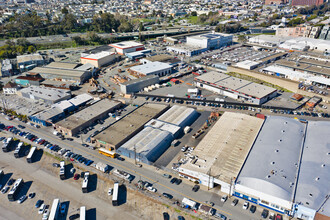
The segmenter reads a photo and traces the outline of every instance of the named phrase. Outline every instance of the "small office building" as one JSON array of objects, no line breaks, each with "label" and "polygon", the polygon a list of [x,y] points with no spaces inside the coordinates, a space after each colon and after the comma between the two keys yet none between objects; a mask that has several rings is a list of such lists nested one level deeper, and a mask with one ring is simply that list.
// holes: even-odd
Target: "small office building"
[{"label": "small office building", "polygon": [[116,49],[116,52],[121,55],[125,55],[125,54],[144,50],[145,48],[143,44],[133,41],[125,41],[121,42],[108,45]]},{"label": "small office building", "polygon": [[161,77],[162,76],[168,75],[172,73],[172,66],[166,63],[158,62],[151,62],[142,65],[134,66],[129,69],[129,72],[138,75],[146,76],[151,75],[156,75]]},{"label": "small office building", "polygon": [[149,75],[144,77],[143,77],[132,80],[130,80],[120,84],[121,93],[126,94],[131,94],[143,90],[143,88],[159,83],[159,76],[153,75]]},{"label": "small office building", "polygon": [[97,121],[97,120],[102,119],[108,116],[108,113],[112,112],[119,108],[121,106],[120,102],[111,101],[107,99],[102,99],[104,100],[99,101],[92,105],[83,109],[72,115],[60,121],[55,124],[55,128],[59,133],[60,131],[63,135],[70,136],[74,136],[80,131],[90,126]]}]

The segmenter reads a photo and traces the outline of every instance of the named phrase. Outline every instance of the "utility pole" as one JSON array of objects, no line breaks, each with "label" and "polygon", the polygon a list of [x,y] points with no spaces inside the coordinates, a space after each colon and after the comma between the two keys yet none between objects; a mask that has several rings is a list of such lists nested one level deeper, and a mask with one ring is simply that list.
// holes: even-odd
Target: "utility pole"
[{"label": "utility pole", "polygon": [[211,173],[211,167],[208,172],[208,190],[210,190],[210,181],[211,175],[210,177]]},{"label": "utility pole", "polygon": [[136,146],[134,144],[134,153],[135,165],[137,165],[136,156]]}]

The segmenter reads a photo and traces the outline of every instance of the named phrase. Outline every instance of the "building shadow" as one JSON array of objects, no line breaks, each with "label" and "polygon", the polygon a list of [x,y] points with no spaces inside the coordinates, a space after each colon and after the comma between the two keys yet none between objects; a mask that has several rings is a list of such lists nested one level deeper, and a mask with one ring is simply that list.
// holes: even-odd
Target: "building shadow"
[{"label": "building shadow", "polygon": [[12,177],[13,173],[7,173],[3,175],[1,179],[0,183],[2,186],[6,186],[5,185],[11,177]]},{"label": "building shadow", "polygon": [[97,179],[97,174],[93,174],[89,176],[88,192],[91,192],[96,190],[97,188],[97,181],[98,177]]},{"label": "building shadow", "polygon": [[127,189],[125,185],[123,184],[119,186],[118,201],[118,206],[125,204],[127,201]]},{"label": "building shadow", "polygon": [[44,152],[43,149],[37,149],[34,154],[32,158],[32,162],[31,163],[39,162],[41,159]]},{"label": "building shadow", "polygon": [[86,212],[86,219],[91,220],[96,220],[96,208],[91,208],[93,209],[88,209]]}]

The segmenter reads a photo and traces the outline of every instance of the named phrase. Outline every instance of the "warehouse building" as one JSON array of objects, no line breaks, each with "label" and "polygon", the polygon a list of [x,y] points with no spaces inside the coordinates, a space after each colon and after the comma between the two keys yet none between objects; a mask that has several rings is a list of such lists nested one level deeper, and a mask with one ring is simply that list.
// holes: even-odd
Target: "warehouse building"
[{"label": "warehouse building", "polygon": [[173,124],[159,120],[159,118],[157,119],[153,119],[149,121],[149,122],[145,124],[145,127],[151,127],[156,129],[160,129],[161,130],[170,132],[173,137],[174,138],[175,138],[179,135],[182,130],[182,128],[181,127],[174,124]]},{"label": "warehouse building", "polygon": [[148,103],[144,104],[129,114],[122,118],[112,125],[95,136],[92,140],[96,140],[96,145],[99,147],[103,147],[107,149],[118,149],[118,148],[144,128],[144,125],[150,120],[156,118],[168,109],[168,105],[156,104]]},{"label": "warehouse building", "polygon": [[190,125],[197,119],[198,115],[197,111],[195,109],[184,106],[174,105],[167,111],[158,118],[158,120],[162,121],[179,126],[179,127],[183,128],[186,126]]},{"label": "warehouse building", "polygon": [[24,88],[20,90],[17,94],[20,96],[31,99],[36,100],[40,100],[48,104],[52,104],[71,98],[71,93],[69,90],[57,89],[47,87],[43,87],[32,86],[25,88]]},{"label": "warehouse building", "polygon": [[210,50],[218,49],[224,46],[227,46],[232,44],[233,35],[229,34],[217,33],[212,32],[214,33],[208,33],[199,35],[191,36],[187,36],[186,41],[186,45],[195,46],[202,48],[203,48],[212,49]]},{"label": "warehouse building", "polygon": [[104,51],[94,54],[89,54],[86,56],[81,56],[81,64],[86,64],[88,63],[93,65],[94,67],[99,68],[107,64],[113,63],[116,59],[117,57],[115,52],[109,52]]},{"label": "warehouse building", "polygon": [[142,50],[134,52],[124,54],[131,60],[134,60],[139,59],[145,57],[151,53],[151,50],[147,49],[146,50]]},{"label": "warehouse building", "polygon": [[100,101],[88,107],[87,107],[80,111],[62,120],[55,124],[55,128],[56,130],[64,135],[69,136],[74,136],[80,131],[90,126],[95,123],[98,119],[102,119],[108,116],[108,113],[112,112],[119,108],[122,104],[119,102],[111,101],[107,99],[104,99]]},{"label": "warehouse building", "polygon": [[168,75],[172,73],[172,66],[166,63],[158,62],[151,62],[145,64],[131,67],[129,70],[130,73],[134,73],[134,74],[147,76],[148,75],[157,75],[161,77],[162,76]]},{"label": "warehouse building", "polygon": [[167,149],[170,145],[173,139],[172,134],[168,131],[163,130],[151,127],[145,127],[144,129],[119,148],[117,152],[123,156],[134,159],[135,157],[139,161],[147,164],[151,164],[157,160]]},{"label": "warehouse building", "polygon": [[181,60],[176,58],[172,58],[174,57],[166,54],[161,54],[157,55],[151,56],[144,58],[139,61],[144,64],[152,62],[161,62],[166,63],[172,66],[176,66],[181,63]]},{"label": "warehouse building", "polygon": [[251,103],[259,105],[264,103],[271,99],[277,95],[277,90],[273,88],[252,82],[234,77],[219,72],[211,71],[195,78],[194,79],[197,87],[203,88],[219,94],[227,96],[234,99],[239,99],[245,101],[251,102]]},{"label": "warehouse building", "polygon": [[40,124],[44,126],[49,126],[57,122],[65,117],[74,111],[85,105],[89,102],[93,100],[93,97],[85,93],[78,95],[68,100],[64,100],[54,104],[50,108],[30,116],[29,117],[30,120],[36,123]]},{"label": "warehouse building", "polygon": [[13,75],[14,71],[13,73],[13,66],[10,60],[11,59],[4,59],[1,65],[1,61],[0,64],[0,69],[1,77],[8,77],[12,75]]},{"label": "warehouse building", "polygon": [[125,82],[120,84],[121,93],[126,94],[130,94],[138,92],[142,90],[146,87],[159,83],[159,76],[154,75],[151,75],[147,76],[131,80]]},{"label": "warehouse building", "polygon": [[17,56],[17,62],[18,68],[22,71],[32,69],[33,67],[40,66],[45,64],[45,62],[41,54],[35,53],[37,54],[33,54],[23,55]]},{"label": "warehouse building", "polygon": [[330,219],[330,202],[329,198],[330,186],[330,159],[329,161],[330,153],[329,149],[330,138],[329,134],[330,128],[330,121],[309,121],[308,123],[304,147],[301,162],[298,182],[295,197],[294,216],[299,219],[311,220],[314,219]]},{"label": "warehouse building", "polygon": [[14,80],[16,84],[18,84],[22,86],[31,86],[29,85],[36,86],[40,86],[41,84],[44,80],[40,75],[37,74],[35,75],[19,76],[14,79],[16,80]]},{"label": "warehouse building", "polygon": [[116,52],[121,55],[126,55],[124,54],[129,53],[144,50],[145,48],[143,44],[132,41],[123,41],[125,42],[116,43],[108,45],[116,49]]},{"label": "warehouse building", "polygon": [[202,48],[197,46],[184,44],[177,44],[179,45],[167,46],[167,51],[174,53],[178,55],[184,55],[188,57],[189,57],[201,54],[204,52],[205,52],[209,49],[205,48]]},{"label": "warehouse building", "polygon": [[196,157],[181,165],[178,169],[180,175],[192,181],[198,181],[203,185],[211,187],[220,187],[221,192],[232,193],[232,189],[234,181],[237,177],[252,146],[264,121],[264,120],[244,114],[225,112],[196,147],[192,153]]},{"label": "warehouse building", "polygon": [[90,78],[95,70],[94,71],[94,66],[93,66],[89,64],[84,64],[84,65],[73,63],[57,62],[53,62],[46,66],[42,67],[37,67],[30,71],[29,72],[29,73],[40,74],[43,78],[52,80],[65,81],[71,81],[77,84],[78,85],[83,83]]},{"label": "warehouse building", "polygon": [[270,209],[274,210],[281,213],[289,214],[293,205],[296,183],[298,176],[300,155],[302,151],[303,143],[306,130],[306,124],[302,123],[295,119],[277,116],[268,116],[262,128],[257,137],[246,161],[236,181],[234,195]]}]

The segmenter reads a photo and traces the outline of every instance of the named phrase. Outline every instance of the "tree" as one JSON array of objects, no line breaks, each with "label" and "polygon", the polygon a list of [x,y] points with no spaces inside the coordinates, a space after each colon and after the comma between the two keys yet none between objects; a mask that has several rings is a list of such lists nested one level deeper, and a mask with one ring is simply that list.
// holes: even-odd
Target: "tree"
[{"label": "tree", "polygon": [[139,26],[139,30],[140,32],[145,30],[144,27],[143,23],[141,22]]},{"label": "tree", "polygon": [[65,7],[61,9],[61,13],[65,15],[69,13],[68,9]]},{"label": "tree", "polygon": [[197,16],[197,12],[196,11],[192,11],[191,14],[191,16]]},{"label": "tree", "polygon": [[36,48],[32,45],[31,44],[28,48],[28,52],[30,53],[34,53],[36,50]]}]

